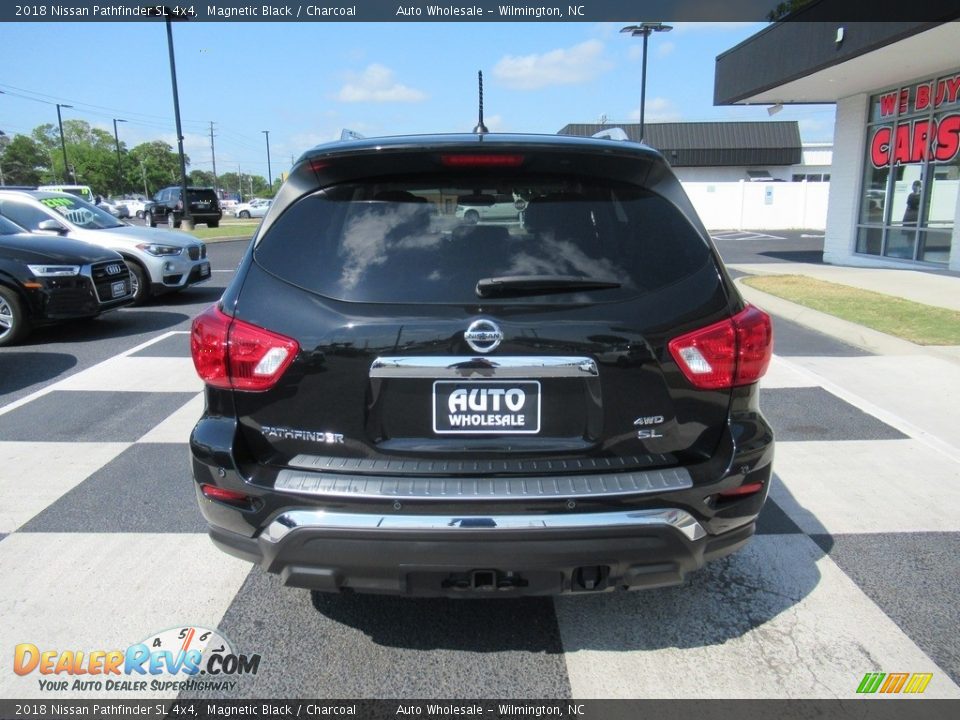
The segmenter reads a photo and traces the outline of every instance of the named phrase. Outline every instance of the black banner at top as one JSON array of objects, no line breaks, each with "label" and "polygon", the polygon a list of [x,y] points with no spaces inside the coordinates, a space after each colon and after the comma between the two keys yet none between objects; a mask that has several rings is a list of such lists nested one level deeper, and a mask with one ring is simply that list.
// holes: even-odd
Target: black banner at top
[{"label": "black banner at top", "polygon": [[221,0],[160,2],[154,3],[125,0],[38,0],[34,2],[0,3],[0,22],[100,22],[170,20],[208,22],[502,22],[705,21],[767,21],[784,19],[804,22],[845,21],[942,21],[960,18],[960,4],[955,0],[567,0],[563,2],[516,0],[438,0],[317,0],[313,2],[242,2]]}]

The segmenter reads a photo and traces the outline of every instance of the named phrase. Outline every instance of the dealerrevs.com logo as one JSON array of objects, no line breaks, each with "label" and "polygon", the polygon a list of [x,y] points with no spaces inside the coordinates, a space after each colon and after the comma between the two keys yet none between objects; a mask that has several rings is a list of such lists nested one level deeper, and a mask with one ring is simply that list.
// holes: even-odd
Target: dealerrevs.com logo
[{"label": "dealerrevs.com logo", "polygon": [[235,690],[239,683],[238,676],[257,674],[261,660],[260,654],[238,654],[219,631],[197,626],[186,626],[162,631],[124,649],[63,650],[42,648],[32,643],[19,643],[14,650],[14,672],[21,676],[36,675],[40,691],[75,691],[170,691]]}]

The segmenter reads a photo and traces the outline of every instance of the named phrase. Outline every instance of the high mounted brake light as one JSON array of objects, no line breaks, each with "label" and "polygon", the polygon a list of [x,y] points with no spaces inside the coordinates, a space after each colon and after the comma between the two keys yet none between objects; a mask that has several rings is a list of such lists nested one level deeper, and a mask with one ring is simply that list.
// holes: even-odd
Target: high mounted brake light
[{"label": "high mounted brake light", "polygon": [[273,387],[293,361],[299,351],[299,345],[295,340],[223,314],[216,306],[212,306],[198,316],[193,322],[191,332],[191,352],[196,370],[205,383],[219,388],[252,391],[265,391]]},{"label": "high mounted brake light", "polygon": [[772,355],[773,336],[770,318],[766,313],[752,306],[748,306],[733,317],[675,338],[668,343],[669,351],[685,376],[694,386],[704,389],[722,389],[751,384],[758,381],[765,373]]},{"label": "high mounted brake light", "polygon": [[447,167],[456,168],[483,168],[518,167],[524,163],[524,156],[520,154],[476,153],[469,154],[447,154],[441,155],[441,163]]}]

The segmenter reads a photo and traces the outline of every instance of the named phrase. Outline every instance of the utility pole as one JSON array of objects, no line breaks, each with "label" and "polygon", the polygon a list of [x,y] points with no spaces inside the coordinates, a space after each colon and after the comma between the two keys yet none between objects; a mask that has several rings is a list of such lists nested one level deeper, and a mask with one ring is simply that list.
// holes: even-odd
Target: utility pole
[{"label": "utility pole", "polygon": [[217,193],[219,200],[219,191],[215,157],[214,134],[214,122],[210,120],[210,138],[212,162],[214,181],[214,188]]},{"label": "utility pole", "polygon": [[117,127],[117,122],[128,122],[123,119],[113,119],[113,123],[116,147],[117,159],[117,193],[123,193],[122,168],[122,160]]},{"label": "utility pole", "polygon": [[146,199],[150,197],[148,190],[146,175],[145,170],[145,166],[142,160],[138,163],[140,164],[144,188],[144,195]]},{"label": "utility pole", "polygon": [[243,203],[242,173],[240,166],[238,162],[238,190],[239,202]]},{"label": "utility pole", "polygon": [[[57,103],[56,105],[58,118],[58,124],[60,135],[64,166],[64,179],[66,180],[70,171],[68,164],[63,128],[61,112],[61,108],[71,108],[74,106],[70,105]],[[74,176],[74,182],[77,180]]]},{"label": "utility pole", "polygon": [[268,182],[270,189],[271,194],[272,192],[272,176],[270,155],[269,130],[265,130],[261,131],[265,134],[266,140],[266,145],[268,168]]}]

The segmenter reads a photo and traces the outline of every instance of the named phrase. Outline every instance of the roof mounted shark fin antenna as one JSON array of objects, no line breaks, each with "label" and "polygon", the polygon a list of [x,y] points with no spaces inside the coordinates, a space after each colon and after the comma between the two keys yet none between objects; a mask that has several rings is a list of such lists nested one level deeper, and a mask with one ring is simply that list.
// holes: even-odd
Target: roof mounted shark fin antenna
[{"label": "roof mounted shark fin antenna", "polygon": [[490,132],[485,125],[483,119],[483,82],[482,71],[478,71],[479,95],[479,120],[473,131],[476,134],[486,134]]}]

